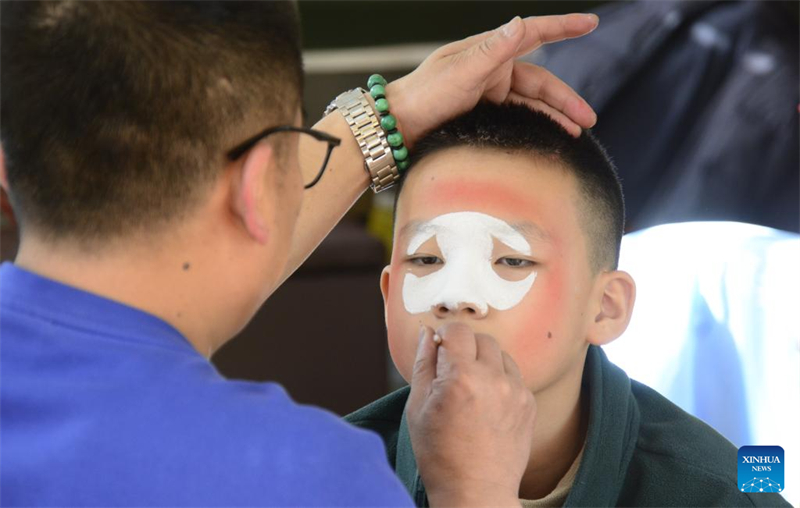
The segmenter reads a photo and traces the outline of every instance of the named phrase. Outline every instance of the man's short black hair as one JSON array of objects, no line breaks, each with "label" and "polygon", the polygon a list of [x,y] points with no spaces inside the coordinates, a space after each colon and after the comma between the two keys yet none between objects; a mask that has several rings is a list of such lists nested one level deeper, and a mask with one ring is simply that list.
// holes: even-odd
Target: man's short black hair
[{"label": "man's short black hair", "polygon": [[[416,145],[412,156],[415,164],[434,153],[450,148],[467,147],[494,149],[524,153],[554,163],[574,175],[581,201],[578,205],[579,219],[586,235],[591,268],[596,272],[605,269],[617,269],[620,245],[624,227],[624,205],[621,185],[613,164],[603,148],[588,130],[576,139],[547,115],[519,104],[502,104],[480,103],[476,108],[446,123],[429,133]],[[400,180],[395,199],[395,213],[406,175]]]},{"label": "man's short black hair", "polygon": [[295,2],[161,1],[150,2],[65,0],[46,2],[1,1],[0,125],[11,199],[24,231],[29,225],[46,236],[96,240],[125,234],[138,229],[150,229],[182,215],[204,195],[224,165],[224,151],[271,124],[292,123],[301,97],[302,71],[298,14]]}]

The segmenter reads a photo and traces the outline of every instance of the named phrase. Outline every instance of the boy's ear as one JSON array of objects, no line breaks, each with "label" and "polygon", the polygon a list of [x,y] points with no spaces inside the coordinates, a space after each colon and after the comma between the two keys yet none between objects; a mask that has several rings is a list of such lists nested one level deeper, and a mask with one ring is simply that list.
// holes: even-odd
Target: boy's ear
[{"label": "boy's ear", "polygon": [[630,321],[635,300],[636,288],[633,278],[627,272],[615,270],[610,272],[604,272],[599,276],[595,286],[595,295],[592,306],[594,318],[589,327],[588,339],[589,343],[600,346],[610,343],[621,335],[626,329]]},{"label": "boy's ear", "polygon": [[388,300],[390,284],[390,265],[386,265],[381,274],[380,283],[380,287],[383,299],[384,305],[384,310],[386,325],[388,330]]},{"label": "boy's ear", "polygon": [[269,199],[268,193],[269,173],[276,170],[275,151],[269,143],[259,143],[244,155],[244,160],[233,168],[230,199],[232,212],[239,220],[247,233],[252,239],[261,244],[265,244],[267,240],[269,229],[267,225],[270,212],[270,201],[274,206],[274,199]]}]

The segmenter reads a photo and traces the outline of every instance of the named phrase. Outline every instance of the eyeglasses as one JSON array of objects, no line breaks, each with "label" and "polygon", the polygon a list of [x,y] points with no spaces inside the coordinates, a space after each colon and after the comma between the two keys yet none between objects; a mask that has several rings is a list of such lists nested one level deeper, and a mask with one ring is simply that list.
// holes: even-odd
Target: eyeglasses
[{"label": "eyeglasses", "polygon": [[268,128],[245,141],[227,152],[226,156],[230,161],[234,161],[238,159],[264,138],[272,134],[286,132],[296,132],[302,135],[309,136],[314,139],[316,143],[326,143],[327,145],[324,158],[319,166],[313,165],[308,169],[303,171],[304,189],[308,189],[314,186],[321,178],[329,161],[333,149],[341,144],[341,140],[324,132],[313,129],[286,125]]}]

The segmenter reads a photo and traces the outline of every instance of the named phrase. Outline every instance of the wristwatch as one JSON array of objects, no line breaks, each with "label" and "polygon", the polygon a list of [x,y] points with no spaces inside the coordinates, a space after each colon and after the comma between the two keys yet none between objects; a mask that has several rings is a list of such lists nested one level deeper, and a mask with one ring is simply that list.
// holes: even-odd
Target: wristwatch
[{"label": "wristwatch", "polygon": [[340,94],[332,101],[325,111],[325,117],[335,110],[339,110],[347,122],[357,141],[364,157],[365,168],[370,177],[372,190],[377,193],[392,187],[399,179],[400,175],[385,133],[380,124],[380,118],[366,98],[364,89],[357,88]]}]

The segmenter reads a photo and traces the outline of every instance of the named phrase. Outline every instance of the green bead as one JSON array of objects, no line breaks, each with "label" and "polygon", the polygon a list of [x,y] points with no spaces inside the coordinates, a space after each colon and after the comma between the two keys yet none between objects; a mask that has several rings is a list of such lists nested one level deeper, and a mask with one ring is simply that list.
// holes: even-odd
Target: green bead
[{"label": "green bead", "polygon": [[395,132],[388,135],[387,138],[389,145],[396,148],[402,146],[404,142],[401,132]]},{"label": "green bead", "polygon": [[376,99],[384,98],[385,96],[385,88],[383,85],[377,84],[370,88],[370,93],[373,98]]},{"label": "green bead", "polygon": [[371,89],[376,84],[383,86],[387,86],[387,81],[379,74],[374,74],[369,77],[367,84],[367,87]]},{"label": "green bead", "polygon": [[395,161],[403,161],[407,159],[408,157],[408,152],[407,147],[403,146],[397,149],[393,149],[392,151]]},{"label": "green bead", "polygon": [[397,123],[396,119],[393,115],[389,114],[382,117],[380,121],[381,127],[386,131],[390,131],[396,129]]},{"label": "green bead", "polygon": [[397,168],[401,171],[406,171],[410,165],[410,160],[407,159],[405,160],[396,161]]},{"label": "green bead", "polygon": [[375,102],[375,106],[378,113],[387,113],[389,110],[389,106],[388,101],[384,98],[380,98],[382,99],[377,99]]}]

